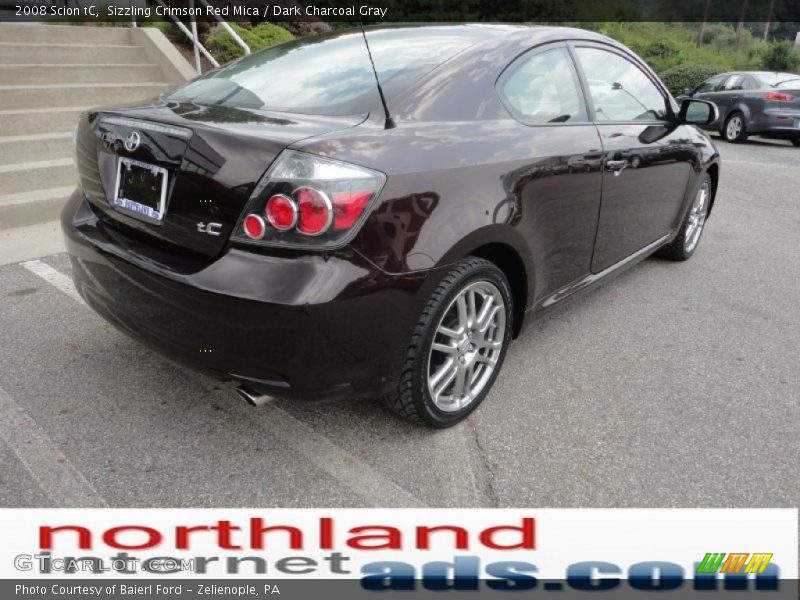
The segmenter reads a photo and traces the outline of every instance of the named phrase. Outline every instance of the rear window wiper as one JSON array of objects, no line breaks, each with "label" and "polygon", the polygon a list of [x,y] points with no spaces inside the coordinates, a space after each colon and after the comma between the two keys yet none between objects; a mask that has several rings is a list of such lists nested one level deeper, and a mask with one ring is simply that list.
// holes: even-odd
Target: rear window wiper
[{"label": "rear window wiper", "polygon": [[800,77],[794,77],[796,78],[791,78],[780,81],[773,84],[771,86],[776,87],[783,84],[791,81],[800,80]]}]

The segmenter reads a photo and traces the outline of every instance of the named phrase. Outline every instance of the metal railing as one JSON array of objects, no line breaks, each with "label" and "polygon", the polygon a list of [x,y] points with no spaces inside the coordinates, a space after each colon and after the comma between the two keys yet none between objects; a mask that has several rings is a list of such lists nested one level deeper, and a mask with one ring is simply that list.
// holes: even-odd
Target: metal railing
[{"label": "metal railing", "polygon": [[[177,27],[187,36],[192,44],[195,64],[195,68],[199,75],[203,73],[202,68],[201,53],[214,67],[218,67],[219,63],[200,41],[197,31],[196,21],[192,16],[189,29],[185,24],[167,10],[166,13]],[[251,48],[247,44],[230,25],[230,24],[217,14],[212,12],[214,18],[218,21],[220,25],[231,37],[235,43],[241,47],[246,55],[251,54]],[[171,8],[162,0],[155,0],[158,4],[166,9]],[[194,12],[195,4],[195,0],[189,0],[189,4],[190,12]],[[206,0],[200,0],[201,3],[207,7],[212,8],[212,5]],[[136,17],[132,18],[132,27],[137,27]]]}]

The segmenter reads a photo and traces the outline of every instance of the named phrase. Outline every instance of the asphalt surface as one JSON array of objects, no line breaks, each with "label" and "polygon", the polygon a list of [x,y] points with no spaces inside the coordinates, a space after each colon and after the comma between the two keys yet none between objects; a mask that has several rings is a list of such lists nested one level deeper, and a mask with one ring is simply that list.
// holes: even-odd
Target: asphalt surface
[{"label": "asphalt surface", "polygon": [[738,147],[718,141],[724,166],[717,203],[698,251],[690,262],[678,264],[652,258],[533,326],[510,349],[501,377],[482,407],[459,427],[435,432],[404,423],[370,400],[311,403],[278,401],[261,409],[248,408],[229,387],[171,364],[110,327],[77,299],[68,281],[69,264],[65,254],[0,267],[0,506],[214,506],[307,507],[371,506],[690,507],[792,507],[800,505],[800,311],[800,150],[784,142],[753,141]]}]

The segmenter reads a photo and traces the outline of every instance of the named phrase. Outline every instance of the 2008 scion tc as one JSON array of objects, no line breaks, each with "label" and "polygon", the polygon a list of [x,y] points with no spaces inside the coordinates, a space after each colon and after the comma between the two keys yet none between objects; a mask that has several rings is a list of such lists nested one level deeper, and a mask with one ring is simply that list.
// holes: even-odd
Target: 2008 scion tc
[{"label": "2008 scion tc", "polygon": [[464,418],[484,400],[501,368],[507,348],[524,323],[654,252],[681,261],[694,254],[713,204],[719,176],[719,157],[709,137],[697,127],[717,118],[714,104],[690,99],[679,107],[652,71],[629,50],[607,37],[573,28],[461,25],[369,28],[298,39],[246,57],[199,78],[147,105],[93,110],[80,118],[76,138],[80,183],[62,217],[76,285],[88,304],[117,327],[192,367],[241,384],[240,393],[254,403],[266,396],[304,399],[353,395],[380,397],[399,415],[437,427],[449,427]]}]

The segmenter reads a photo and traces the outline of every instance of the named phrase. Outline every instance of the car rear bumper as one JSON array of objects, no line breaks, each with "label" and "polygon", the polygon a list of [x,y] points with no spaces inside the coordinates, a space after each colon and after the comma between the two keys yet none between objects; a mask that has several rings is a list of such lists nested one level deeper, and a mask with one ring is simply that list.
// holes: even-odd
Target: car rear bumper
[{"label": "car rear bumper", "polygon": [[748,124],[748,130],[755,134],[768,134],[775,137],[800,138],[800,111],[794,110],[770,109],[754,116]]},{"label": "car rear bumper", "polygon": [[399,375],[411,333],[419,317],[433,270],[401,275],[387,275],[358,254],[353,252],[264,255],[231,248],[211,263],[199,263],[175,250],[155,248],[101,219],[77,190],[62,213],[62,226],[72,265],[73,280],[80,294],[93,309],[118,328],[181,363],[217,377],[237,381],[263,393],[281,397],[309,399],[357,395],[380,395]]}]

